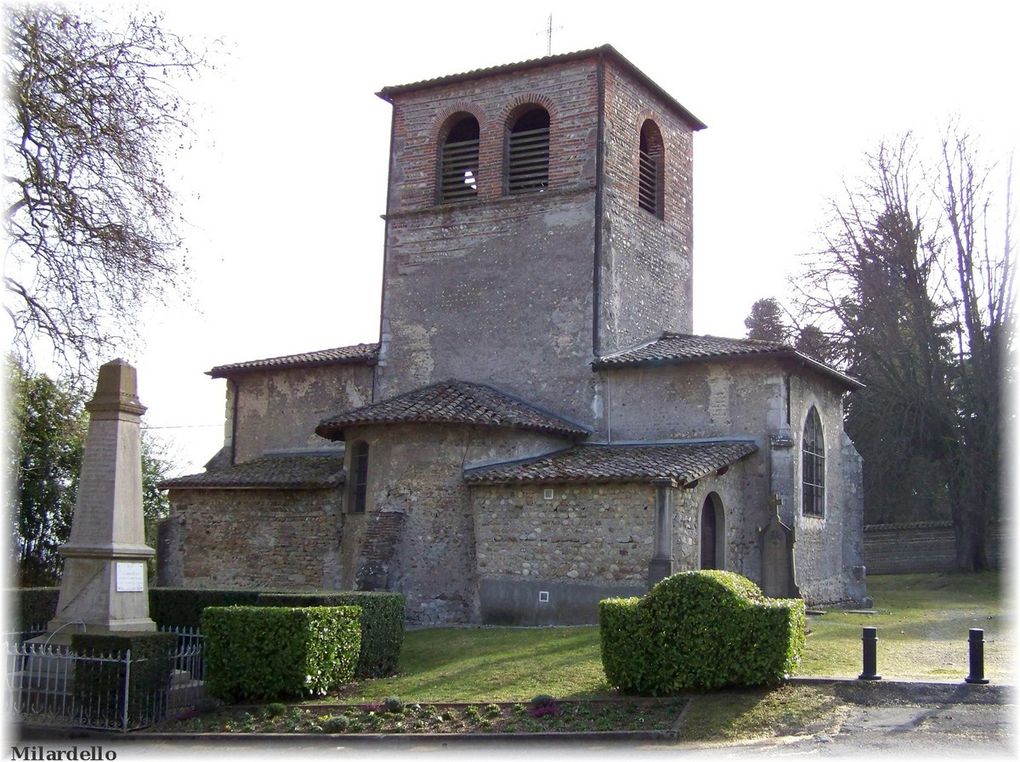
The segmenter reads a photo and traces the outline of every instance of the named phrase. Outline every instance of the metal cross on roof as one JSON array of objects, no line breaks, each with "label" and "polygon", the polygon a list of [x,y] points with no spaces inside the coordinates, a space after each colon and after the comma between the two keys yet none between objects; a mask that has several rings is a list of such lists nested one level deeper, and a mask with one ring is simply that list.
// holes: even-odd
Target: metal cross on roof
[{"label": "metal cross on roof", "polygon": [[536,33],[536,36],[540,34],[545,34],[547,37],[547,55],[552,55],[552,43],[553,31],[563,30],[563,26],[553,27],[553,17],[551,13],[549,13],[546,29],[541,32]]}]

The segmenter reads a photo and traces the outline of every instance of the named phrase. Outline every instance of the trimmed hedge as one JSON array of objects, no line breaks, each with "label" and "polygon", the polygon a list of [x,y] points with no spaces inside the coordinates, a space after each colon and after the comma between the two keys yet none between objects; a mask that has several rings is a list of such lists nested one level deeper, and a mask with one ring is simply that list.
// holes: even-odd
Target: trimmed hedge
[{"label": "trimmed hedge", "polygon": [[236,606],[207,608],[202,614],[201,627],[205,640],[206,689],[214,696],[232,702],[321,695],[350,681],[354,675],[361,644],[360,610],[352,606],[303,608]]},{"label": "trimmed hedge", "polygon": [[[127,723],[129,728],[145,727],[165,719],[166,707],[165,694],[169,687],[173,669],[173,659],[177,637],[170,633],[150,632],[125,635],[100,635],[81,633],[72,635],[72,648],[77,654],[87,656],[107,656],[131,651],[131,660],[128,690]],[[74,675],[74,691],[75,705],[89,725],[122,728],[125,708],[125,662],[85,659],[76,660]]]},{"label": "trimmed hedge", "polygon": [[5,592],[6,598],[10,606],[11,625],[7,629],[13,632],[22,631],[37,625],[45,625],[55,616],[59,597],[59,587],[39,587],[10,589]]},{"label": "trimmed hedge", "polygon": [[[161,627],[199,627],[202,613],[207,607],[246,606],[336,606],[355,605],[361,607],[362,643],[357,672],[358,678],[379,677],[392,674],[396,669],[404,637],[404,618],[405,600],[401,594],[388,592],[329,591],[299,593],[247,590],[164,588],[149,588],[149,616]],[[60,588],[13,589],[15,623],[21,628],[50,621],[55,615]]]},{"label": "trimmed hedge", "polygon": [[603,667],[610,684],[625,692],[646,695],[668,695],[690,689],[712,689],[730,685],[752,686],[779,682],[797,666],[804,646],[805,609],[803,600],[767,599],[754,583],[735,573],[720,571],[682,572],[662,580],[643,598],[611,599],[600,601],[600,632]]},{"label": "trimmed hedge", "polygon": [[235,590],[150,587],[149,592],[149,608],[150,616],[159,626],[199,628],[202,613],[207,607],[246,606],[256,605],[261,591],[255,590]]},{"label": "trimmed hedge", "polygon": [[404,637],[404,620],[405,600],[401,594],[380,592],[326,592],[322,593],[283,593],[277,594],[265,593],[259,596],[257,606],[357,606],[361,608],[361,648],[356,675],[361,678],[386,676],[393,673],[396,669]]}]

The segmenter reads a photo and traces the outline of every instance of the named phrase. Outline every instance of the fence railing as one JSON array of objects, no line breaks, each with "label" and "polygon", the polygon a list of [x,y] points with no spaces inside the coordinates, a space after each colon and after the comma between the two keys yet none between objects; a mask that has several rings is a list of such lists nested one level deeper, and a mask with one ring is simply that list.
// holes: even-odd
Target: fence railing
[{"label": "fence railing", "polygon": [[204,666],[202,656],[202,635],[195,629],[160,628],[178,635],[174,649],[164,657],[136,657],[129,650],[106,652],[76,652],[67,647],[27,641],[38,633],[15,633],[5,638],[6,674],[4,709],[7,718],[27,724],[127,731],[149,726],[162,720],[171,712],[191,706],[204,695]]}]

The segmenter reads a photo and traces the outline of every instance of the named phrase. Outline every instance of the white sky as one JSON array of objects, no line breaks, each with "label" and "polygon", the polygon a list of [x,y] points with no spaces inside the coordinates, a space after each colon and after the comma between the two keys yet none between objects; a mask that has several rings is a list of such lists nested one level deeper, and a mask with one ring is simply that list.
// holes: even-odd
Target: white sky
[{"label": "white sky", "polygon": [[555,54],[611,44],[709,126],[695,138],[695,332],[743,337],[750,304],[764,296],[786,297],[797,254],[811,249],[826,218],[826,199],[838,194],[842,181],[862,171],[864,152],[906,130],[932,136],[955,114],[981,136],[988,153],[1005,156],[1020,134],[1017,88],[1017,4],[981,2],[647,2],[377,3],[348,4],[293,1],[284,4],[175,2],[165,7],[167,27],[185,35],[224,39],[229,53],[195,90],[197,145],[174,167],[185,204],[187,258],[193,277],[191,303],[148,309],[141,317],[145,348],[127,356],[139,369],[139,396],[149,409],[144,421],[171,441],[179,473],[197,472],[222,442],[224,382],[203,375],[213,365],[377,340],[391,106],[373,95],[379,88],[545,55],[547,15],[553,12]]}]

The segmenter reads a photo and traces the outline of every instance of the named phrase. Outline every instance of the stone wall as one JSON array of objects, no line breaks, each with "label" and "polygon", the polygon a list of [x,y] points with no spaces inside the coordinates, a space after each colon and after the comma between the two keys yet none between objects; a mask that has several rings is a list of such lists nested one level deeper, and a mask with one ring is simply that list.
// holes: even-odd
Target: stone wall
[{"label": "stone wall", "polygon": [[724,475],[704,477],[693,487],[674,490],[674,556],[677,571],[702,569],[701,548],[701,524],[702,508],[706,500],[712,497],[722,509],[723,525],[718,529],[724,536],[722,559],[717,559],[717,567],[738,573],[760,584],[762,579],[760,532],[767,525],[771,515],[768,500],[768,454],[760,450],[747,458],[730,467]]},{"label": "stone wall", "polygon": [[[868,575],[885,574],[951,572],[956,571],[955,554],[955,541],[952,523],[947,521],[867,525],[864,529],[864,555]],[[990,534],[989,559],[995,568],[1001,565],[1001,549],[1008,536],[1001,524],[997,524]]]},{"label": "stone wall", "polygon": [[238,374],[227,382],[227,422],[226,443],[229,447],[233,436],[234,462],[241,463],[259,457],[266,451],[324,448],[335,445],[315,434],[315,428],[323,419],[372,402],[373,368],[367,365],[339,364],[319,367],[251,371]]},{"label": "stone wall", "polygon": [[[475,519],[478,569],[481,576],[493,576],[572,580],[591,582],[643,584],[647,580],[648,563],[652,557],[655,510],[655,488],[649,484],[570,485],[479,485],[471,487]],[[552,499],[546,499],[546,490],[552,493]]]},{"label": "stone wall", "polygon": [[165,541],[178,543],[179,556],[168,569],[167,583],[199,588],[243,588],[285,590],[349,589],[341,578],[339,563],[341,493],[337,490],[210,490],[174,489],[174,515],[171,520],[177,526]]},{"label": "stone wall", "polygon": [[[592,264],[595,222],[595,151],[597,131],[597,92],[594,57],[396,94],[393,99],[393,120],[377,400],[433,382],[454,378],[491,384],[567,416],[588,420],[593,381],[591,371]],[[550,113],[549,186],[542,192],[507,196],[502,188],[506,124],[520,106],[530,103],[541,105]],[[461,112],[473,113],[480,125],[478,202],[436,205],[440,134],[450,115]]]},{"label": "stone wall", "polygon": [[762,442],[763,433],[777,430],[781,425],[784,394],[784,372],[778,361],[764,360],[753,361],[740,360],[624,368],[600,371],[604,402],[604,422],[600,430],[613,442],[744,436]]},{"label": "stone wall", "polygon": [[[843,430],[842,396],[845,390],[815,374],[791,374],[790,379],[790,436],[793,443],[783,464],[786,470],[775,481],[790,484],[782,493],[784,521],[795,526],[797,575],[801,593],[808,602],[820,604],[864,599],[865,587],[855,574],[854,568],[863,566],[863,497],[861,489],[861,458]],[[825,501],[823,516],[805,515],[802,508],[803,490],[802,440],[805,421],[812,406],[818,410],[822,426],[825,448]]]},{"label": "stone wall", "polygon": [[434,382],[457,379],[489,384],[565,416],[584,421],[592,419],[591,402],[595,380],[591,371],[592,257],[594,227],[593,191],[581,193],[549,192],[511,198],[505,202],[417,214],[388,220],[388,243],[385,264],[382,333],[376,399],[382,399]]},{"label": "stone wall", "polygon": [[[492,201],[504,197],[503,163],[507,124],[523,104],[533,103],[546,109],[550,116],[550,148],[549,185],[552,191],[576,185],[591,186],[595,178],[595,155],[598,98],[596,72],[596,57],[556,63],[534,69],[494,74],[473,80],[452,82],[395,94],[392,98],[393,107],[388,216],[437,206],[441,132],[450,117],[461,112],[471,114],[478,120],[480,129],[478,195],[479,201]],[[445,205],[447,211],[466,206]]]},{"label": "stone wall", "polygon": [[[341,559],[344,579],[371,579],[406,595],[408,622],[425,625],[478,621],[475,525],[462,468],[560,450],[566,444],[561,438],[518,431],[456,425],[382,425],[353,428],[347,432],[347,442],[363,441],[369,444],[369,456],[366,513],[345,515]],[[401,520],[384,519],[385,514],[402,514]]]},{"label": "stone wall", "polygon": [[[647,591],[649,564],[654,553],[655,486],[648,483],[604,484],[542,484],[474,485],[470,487],[474,519],[481,620],[487,623],[516,625],[594,623],[598,618],[598,600],[606,597],[640,595]],[[727,549],[719,566],[760,579],[759,528],[767,523],[766,470],[763,459],[754,457],[733,466],[722,476],[708,476],[689,489],[673,489],[673,554],[676,571],[700,569],[701,506],[710,494],[721,502],[725,516],[723,531]]]},{"label": "stone wall", "polygon": [[[666,330],[688,333],[693,331],[693,239],[692,216],[693,131],[662,99],[621,70],[615,62],[608,60],[605,73],[604,210],[602,221],[600,331],[599,354],[607,354],[631,347]],[[664,211],[661,219],[638,206],[639,148],[641,126],[647,118],[656,122],[664,142]]]},{"label": "stone wall", "polygon": [[[380,354],[376,400],[449,378],[489,383],[582,423],[596,425],[602,413],[596,378],[589,369],[594,354],[629,346],[664,330],[692,330],[692,130],[662,97],[633,78],[611,58],[605,61],[603,171],[597,178],[600,116],[599,59],[595,56],[394,94]],[[545,107],[551,115],[549,185],[543,192],[508,196],[503,188],[505,125],[519,107],[530,102]],[[481,128],[477,201],[439,205],[437,185],[440,144],[447,120],[463,112],[475,115]],[[665,140],[665,210],[662,220],[637,207],[639,132],[645,118],[654,118]],[[602,338],[594,337],[596,310]]]},{"label": "stone wall", "polygon": [[[514,625],[593,623],[598,620],[597,601],[604,597],[639,595],[647,590],[648,564],[654,551],[655,488],[649,484],[606,484],[602,485],[475,485],[470,488],[475,524],[481,619],[484,623]],[[552,490],[552,499],[546,499],[546,489]]]}]

